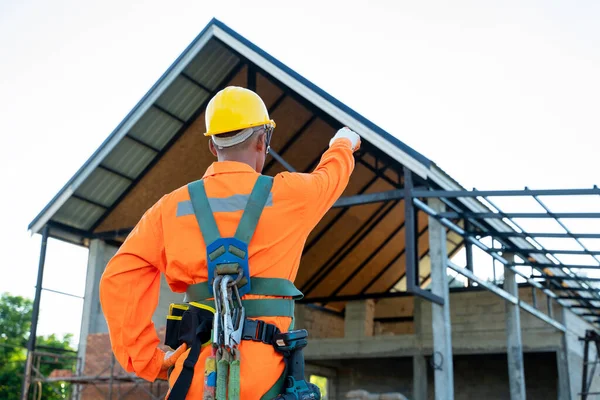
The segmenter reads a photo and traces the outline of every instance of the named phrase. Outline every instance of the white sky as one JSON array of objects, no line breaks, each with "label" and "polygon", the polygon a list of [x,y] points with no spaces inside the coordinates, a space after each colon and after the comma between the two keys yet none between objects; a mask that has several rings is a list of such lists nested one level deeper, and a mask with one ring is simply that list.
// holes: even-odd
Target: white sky
[{"label": "white sky", "polygon": [[[600,2],[594,1],[420,1],[304,2],[259,1],[147,1],[143,2],[54,0],[0,0],[0,176],[4,188],[0,201],[3,218],[0,233],[0,290],[33,297],[39,250],[39,236],[31,238],[26,231],[27,225],[77,170],[211,18],[216,17],[278,59],[435,162],[467,188],[490,189],[589,187],[600,182],[598,160],[600,117]],[[83,296],[87,250],[50,240],[44,287]],[[82,300],[43,292],[39,330],[41,334],[71,332],[78,336]],[[600,208],[599,197],[587,202]],[[565,205],[573,211],[580,211],[579,205]],[[580,230],[593,228],[588,220]]]}]

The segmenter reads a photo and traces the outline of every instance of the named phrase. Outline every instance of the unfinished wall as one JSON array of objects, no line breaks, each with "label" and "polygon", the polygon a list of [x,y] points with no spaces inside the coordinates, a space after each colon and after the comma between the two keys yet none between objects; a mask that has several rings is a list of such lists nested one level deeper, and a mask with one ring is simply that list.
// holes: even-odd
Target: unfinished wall
[{"label": "unfinished wall", "polygon": [[342,338],[344,335],[344,318],[331,313],[324,312],[307,305],[297,304],[295,311],[295,329],[307,329],[309,333],[309,339],[324,338]]},{"label": "unfinished wall", "polygon": [[[450,300],[450,315],[452,327],[452,335],[453,347],[461,348],[465,352],[497,352],[506,348],[506,301],[488,291],[471,291],[459,293],[451,293]],[[561,345],[561,333],[546,323],[526,312],[521,310],[520,316],[524,351],[540,351],[549,350],[553,351]],[[431,347],[433,333],[431,305],[428,301],[419,302],[420,321],[425,347]],[[546,300],[542,293],[537,290],[537,307],[541,312],[547,313]],[[519,292],[520,299],[533,305],[531,289],[521,288]],[[553,307],[555,316],[560,319],[560,306],[556,304]]]},{"label": "unfinished wall", "polygon": [[[346,360],[325,362],[322,364],[335,369],[334,383],[337,395],[336,399],[344,399],[347,392],[351,390],[363,389],[373,393],[400,392],[410,399],[413,398],[412,358],[388,358],[380,359]],[[492,355],[454,356],[455,400],[471,400],[475,399],[496,400],[509,400],[509,388],[506,355]],[[528,353],[524,358],[527,398],[535,400],[557,399],[556,357],[554,353]],[[433,373],[430,363],[430,358],[427,358],[428,388],[428,399],[434,399]]]}]

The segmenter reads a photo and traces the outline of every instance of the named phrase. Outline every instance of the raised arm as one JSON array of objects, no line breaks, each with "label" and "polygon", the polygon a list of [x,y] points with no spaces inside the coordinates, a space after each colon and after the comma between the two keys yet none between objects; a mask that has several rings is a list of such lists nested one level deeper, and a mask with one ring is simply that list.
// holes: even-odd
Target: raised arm
[{"label": "raised arm", "polygon": [[353,153],[360,148],[360,137],[354,132],[347,128],[341,128],[330,141],[329,147],[322,157],[318,165],[312,173],[288,173],[282,174],[283,179],[294,192],[298,194],[298,198],[303,199],[305,203],[304,207],[307,226],[311,231],[315,226],[342,194],[346,188],[355,165]]}]

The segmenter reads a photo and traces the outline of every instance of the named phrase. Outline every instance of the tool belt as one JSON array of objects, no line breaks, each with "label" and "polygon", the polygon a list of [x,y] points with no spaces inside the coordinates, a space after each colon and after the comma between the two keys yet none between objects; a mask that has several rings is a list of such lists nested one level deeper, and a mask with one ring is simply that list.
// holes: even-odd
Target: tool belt
[{"label": "tool belt", "polygon": [[[195,302],[188,303],[177,303],[171,304],[167,321],[165,344],[174,350],[186,342],[190,352],[184,362],[182,370],[169,395],[170,400],[184,399],[192,382],[194,375],[194,369],[202,349],[212,344],[212,338],[215,309],[209,306]],[[246,318],[244,322],[241,339],[264,343],[275,347],[274,337],[281,332],[278,327],[260,320]],[[208,375],[208,383],[216,386],[216,380],[212,381]]]},{"label": "tool belt", "polygon": [[[199,343],[202,348],[212,343],[212,335],[213,321],[215,310],[211,307],[195,302],[189,303],[177,303],[171,304],[167,321],[166,332],[164,344],[175,350],[185,342],[189,349],[195,342]],[[242,340],[249,340],[274,345],[273,337],[280,332],[278,327],[260,320],[255,320],[247,318],[244,323],[242,334]]]}]

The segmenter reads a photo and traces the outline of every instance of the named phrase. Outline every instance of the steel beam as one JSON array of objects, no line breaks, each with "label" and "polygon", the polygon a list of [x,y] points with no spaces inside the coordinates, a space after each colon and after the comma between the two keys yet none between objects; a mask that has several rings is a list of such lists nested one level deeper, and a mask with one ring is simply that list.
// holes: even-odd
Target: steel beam
[{"label": "steel beam", "polygon": [[472,231],[467,231],[465,234],[468,236],[475,236],[486,237],[488,236],[500,238],[512,238],[510,237],[525,238],[529,237],[532,238],[568,238],[591,239],[600,239],[600,234],[594,233],[559,233],[537,232],[494,232],[488,231],[484,232]]},{"label": "steel beam", "polygon": [[[505,303],[506,309],[507,356],[508,360],[508,370],[511,400],[523,400],[526,398],[525,387],[525,380],[523,360],[523,351],[519,308],[518,304],[508,302]],[[520,302],[518,298],[518,286],[516,280],[516,275],[512,270],[505,266],[504,269],[504,290],[513,296]],[[505,257],[510,263],[514,261],[514,254],[506,254]]]},{"label": "steel beam", "polygon": [[[446,231],[441,223],[435,217],[429,216],[429,252],[431,260],[431,294],[438,296],[443,300],[443,304],[432,303],[432,321],[434,354],[441,354],[441,365],[434,370],[435,400],[452,400],[454,396],[454,383],[451,328],[447,266],[448,261]],[[437,212],[443,212],[445,207],[439,199],[429,199],[430,207]]]},{"label": "steel beam", "polygon": [[287,171],[292,172],[297,172],[295,168],[290,164],[274,150],[272,148],[269,150],[269,154],[283,166]]},{"label": "steel beam", "polygon": [[409,297],[414,295],[412,293],[404,292],[384,292],[382,293],[368,293],[352,295],[346,295],[330,296],[307,298],[302,299],[297,301],[299,303],[328,303],[340,301],[356,301],[370,299],[396,298],[401,297]]},{"label": "steel beam", "polygon": [[458,191],[428,190],[418,191],[414,193],[414,197],[429,198],[456,198],[479,197],[508,197],[537,196],[553,196],[576,195],[600,195],[600,188],[594,186],[593,188],[573,189],[549,189],[533,190],[525,188],[524,190],[489,190],[485,191],[477,190],[468,191],[466,190]]},{"label": "steel beam", "polygon": [[[579,265],[571,264],[558,264],[548,263],[526,262],[522,262],[520,263],[511,263],[512,266],[530,267],[547,268],[556,268],[579,269],[600,269],[600,266],[594,265],[589,265],[577,264]],[[580,278],[583,279],[588,279],[586,278]]]},{"label": "steel beam", "polygon": [[[509,248],[493,248],[489,250],[496,252],[509,252],[514,253],[518,252],[522,253],[539,254],[551,254],[574,255],[589,255],[593,256],[600,255],[600,251],[584,250],[578,250],[556,249],[545,249],[547,248],[540,249],[534,248],[528,249],[507,247]],[[600,268],[600,265],[590,266],[593,268]],[[556,264],[555,267],[565,267],[562,265]]]},{"label": "steel beam", "polygon": [[447,212],[440,215],[440,217],[452,219],[460,218],[487,219],[502,219],[507,218],[511,219],[515,218],[530,219],[543,219],[545,218],[554,219],[560,218],[565,219],[595,219],[600,218],[600,213],[556,213],[551,215],[547,213],[536,213],[532,212],[524,213],[506,213],[484,212]]},{"label": "steel beam", "polygon": [[348,207],[359,205],[362,205],[380,202],[385,202],[404,198],[404,189],[396,189],[398,190],[393,190],[382,192],[358,195],[342,197],[334,203],[333,208]]}]

